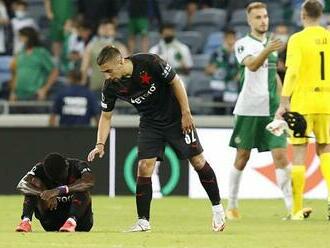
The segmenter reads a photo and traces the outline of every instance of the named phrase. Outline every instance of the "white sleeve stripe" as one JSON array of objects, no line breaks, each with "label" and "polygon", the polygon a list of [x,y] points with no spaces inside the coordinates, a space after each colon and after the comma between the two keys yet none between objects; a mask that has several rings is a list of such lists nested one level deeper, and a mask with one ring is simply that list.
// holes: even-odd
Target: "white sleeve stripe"
[{"label": "white sleeve stripe", "polygon": [[106,108],[105,109],[108,107],[107,104],[106,104],[102,102],[101,103],[102,108]]}]

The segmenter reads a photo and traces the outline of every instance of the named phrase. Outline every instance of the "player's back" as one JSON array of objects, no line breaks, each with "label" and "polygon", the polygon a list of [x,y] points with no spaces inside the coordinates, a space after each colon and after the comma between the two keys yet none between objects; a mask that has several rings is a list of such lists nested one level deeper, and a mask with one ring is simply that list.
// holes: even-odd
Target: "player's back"
[{"label": "player's back", "polygon": [[298,67],[298,74],[297,83],[292,96],[292,107],[294,111],[298,111],[304,113],[330,113],[330,36],[330,32],[324,28],[319,26],[307,27],[304,30],[293,35],[290,40],[288,50],[288,57],[287,66]]}]

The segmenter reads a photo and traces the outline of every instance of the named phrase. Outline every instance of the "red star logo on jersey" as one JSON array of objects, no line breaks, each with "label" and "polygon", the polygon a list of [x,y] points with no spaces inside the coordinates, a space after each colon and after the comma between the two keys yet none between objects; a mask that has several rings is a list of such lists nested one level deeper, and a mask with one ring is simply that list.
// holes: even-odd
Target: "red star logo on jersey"
[{"label": "red star logo on jersey", "polygon": [[143,85],[149,85],[152,78],[147,72],[142,72],[140,76],[141,81]]}]

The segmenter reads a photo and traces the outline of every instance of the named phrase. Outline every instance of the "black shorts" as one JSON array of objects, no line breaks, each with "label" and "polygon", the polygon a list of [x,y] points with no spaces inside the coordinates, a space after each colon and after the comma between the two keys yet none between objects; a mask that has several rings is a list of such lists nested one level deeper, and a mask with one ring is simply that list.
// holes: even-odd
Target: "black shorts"
[{"label": "black shorts", "polygon": [[[47,211],[43,213],[36,208],[35,212],[35,216],[40,222],[45,231],[58,231],[69,217],[69,214],[70,206],[68,203],[66,208],[66,206],[62,206],[56,210],[51,211]],[[77,224],[76,231],[81,231],[86,232],[90,231],[93,225],[93,214],[92,210],[91,205],[87,208],[85,215],[84,213],[84,216],[77,220]]]},{"label": "black shorts", "polygon": [[173,148],[177,155],[181,159],[188,159],[194,156],[198,155],[204,151],[199,141],[197,133],[195,129],[190,133],[185,135],[182,133],[181,122],[177,122],[172,125],[165,127],[152,127],[141,123],[139,128],[138,135],[138,159],[145,159],[157,157],[158,160],[163,160],[165,145],[168,144]]}]

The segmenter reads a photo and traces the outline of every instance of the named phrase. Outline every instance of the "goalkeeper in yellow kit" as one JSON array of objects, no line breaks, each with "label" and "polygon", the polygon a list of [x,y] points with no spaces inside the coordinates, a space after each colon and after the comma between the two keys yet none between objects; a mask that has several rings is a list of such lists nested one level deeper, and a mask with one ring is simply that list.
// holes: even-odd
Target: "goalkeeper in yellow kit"
[{"label": "goalkeeper in yellow kit", "polygon": [[[317,154],[320,156],[320,167],[328,189],[328,220],[330,220],[330,115],[330,32],[324,28],[320,26],[320,20],[322,16],[323,7],[318,0],[308,0],[303,3],[301,11],[301,18],[304,28],[303,30],[292,35],[289,40],[288,44],[286,64],[287,68],[282,93],[280,106],[277,112],[277,117],[281,116],[287,111],[298,112],[304,116],[307,122],[307,126],[306,135],[313,133],[316,139]],[[308,138],[290,138],[293,145],[293,165],[292,170],[293,200],[292,219],[303,219],[303,195],[305,180],[305,156],[307,149]]]}]

